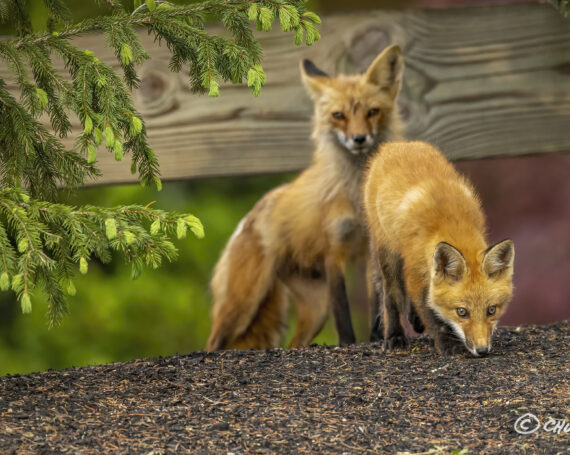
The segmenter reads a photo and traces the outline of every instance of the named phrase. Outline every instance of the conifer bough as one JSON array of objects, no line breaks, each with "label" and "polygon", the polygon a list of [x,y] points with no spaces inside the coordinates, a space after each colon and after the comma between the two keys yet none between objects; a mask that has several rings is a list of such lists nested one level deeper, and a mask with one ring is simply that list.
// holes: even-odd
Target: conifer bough
[{"label": "conifer bough", "polygon": [[[252,21],[258,30],[269,31],[277,19],[283,31],[293,33],[293,43],[310,45],[319,39],[319,17],[306,9],[303,0],[262,0],[256,1],[214,0],[180,6],[157,0],[135,0],[131,11],[126,10],[118,0],[105,0],[113,14],[71,24],[71,13],[63,0],[43,0],[49,12],[45,32],[33,31],[25,0],[0,0],[0,22],[15,27],[16,37],[0,40],[0,63],[8,68],[13,82],[19,89],[19,100],[8,88],[8,84],[0,76],[0,290],[15,292],[24,313],[32,311],[32,293],[40,285],[49,297],[48,322],[57,323],[66,312],[66,296],[76,292],[72,279],[76,272],[87,273],[90,259],[109,261],[113,251],[119,252],[132,267],[132,279],[139,276],[144,265],[157,268],[164,259],[172,260],[177,256],[171,237],[183,238],[189,228],[198,238],[205,235],[200,221],[192,215],[165,212],[148,206],[94,207],[72,207],[55,201],[60,187],[74,188],[100,175],[96,154],[106,151],[119,161],[130,155],[132,173],[138,173],[141,184],[161,189],[158,161],[148,143],[144,120],[134,107],[131,91],[140,81],[135,67],[149,58],[138,37],[137,30],[144,29],[171,52],[170,71],[187,71],[191,91],[219,96],[221,82],[247,83],[256,97],[267,79],[261,65],[262,51],[251,29]],[[102,32],[107,45],[114,49],[123,74],[118,74],[88,49],[78,49],[70,39],[94,31]],[[72,150],[67,150],[59,140],[71,132],[70,116],[78,118],[83,128]],[[229,36],[212,35],[206,28],[206,22],[221,22]],[[68,75],[58,73],[51,61],[55,58],[64,60]],[[50,124],[47,128],[37,119],[46,113]]]}]

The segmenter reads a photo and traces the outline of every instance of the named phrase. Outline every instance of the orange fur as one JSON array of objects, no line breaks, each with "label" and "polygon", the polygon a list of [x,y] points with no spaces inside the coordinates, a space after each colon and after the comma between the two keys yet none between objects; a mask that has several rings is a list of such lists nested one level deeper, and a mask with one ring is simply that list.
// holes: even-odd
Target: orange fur
[{"label": "orange fur", "polygon": [[[376,152],[378,143],[394,136],[398,124],[395,109],[395,99],[399,88],[403,63],[399,48],[393,46],[383,52],[364,75],[328,77],[307,60],[301,64],[302,79],[315,103],[314,130],[313,137],[317,145],[312,165],[292,182],[277,188],[265,195],[244,218],[227,244],[215,269],[211,284],[214,299],[212,331],[206,347],[209,351],[227,348],[270,348],[278,345],[285,325],[288,306],[287,291],[295,303],[298,323],[291,347],[307,345],[321,329],[332,307],[341,343],[349,343],[354,341],[344,288],[344,269],[346,261],[366,254],[367,239],[360,211],[362,174],[369,157]],[[351,135],[366,135],[362,143],[354,142]],[[343,112],[343,120],[333,116],[333,112]]]},{"label": "orange fur", "polygon": [[386,348],[406,342],[397,316],[407,312],[405,296],[409,296],[417,313],[441,352],[448,350],[450,345],[445,338],[459,337],[468,349],[476,355],[488,352],[492,333],[498,319],[504,312],[512,296],[512,282],[514,251],[512,241],[506,240],[488,249],[485,237],[485,222],[480,203],[473,187],[468,180],[461,176],[436,148],[421,142],[385,144],[371,163],[364,185],[364,204],[371,237],[372,252],[379,264],[384,291],[384,335]]}]

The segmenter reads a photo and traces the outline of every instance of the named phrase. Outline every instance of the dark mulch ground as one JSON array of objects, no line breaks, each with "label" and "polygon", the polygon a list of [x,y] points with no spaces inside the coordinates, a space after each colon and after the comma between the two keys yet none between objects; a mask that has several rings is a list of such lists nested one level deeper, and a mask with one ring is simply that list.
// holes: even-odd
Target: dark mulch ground
[{"label": "dark mulch ground", "polygon": [[530,411],[545,423],[549,417],[570,420],[570,321],[544,327],[498,330],[493,355],[478,360],[463,354],[445,358],[437,356],[424,338],[413,342],[411,350],[384,354],[378,345],[364,344],[345,348],[315,347],[299,350],[277,350],[258,352],[197,353],[181,356],[0,378],[0,453],[205,453],[219,454],[268,453],[467,453],[551,454],[570,453],[570,433],[554,434],[541,429],[530,435],[518,435],[513,428],[517,418]]}]

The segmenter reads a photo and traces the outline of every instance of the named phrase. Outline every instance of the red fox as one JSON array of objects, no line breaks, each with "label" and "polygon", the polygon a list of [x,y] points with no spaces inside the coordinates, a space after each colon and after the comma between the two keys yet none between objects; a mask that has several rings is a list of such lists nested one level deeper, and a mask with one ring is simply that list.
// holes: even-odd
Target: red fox
[{"label": "red fox", "polygon": [[399,128],[396,99],[401,83],[403,60],[399,46],[391,46],[383,51],[362,75],[330,77],[308,60],[300,62],[302,79],[315,105],[313,138],[316,146],[312,164],[293,181],[268,192],[242,220],[228,242],[215,268],[211,282],[213,296],[212,329],[206,347],[208,351],[231,348],[246,349],[264,349],[278,346],[286,324],[290,295],[296,304],[297,325],[291,347],[307,345],[322,328],[332,307],[340,344],[349,344],[355,341],[344,281],[345,263],[356,256],[367,257],[367,237],[361,211],[361,193],[362,177],[367,161],[377,150],[380,143],[395,138]]},{"label": "red fox", "polygon": [[470,182],[460,175],[436,148],[423,142],[395,143],[384,144],[371,162],[363,187],[364,206],[370,234],[373,283],[378,292],[383,291],[383,336],[385,349],[406,346],[408,342],[400,321],[401,316],[408,316],[406,293],[412,301],[411,312],[419,317],[419,326],[423,325],[434,341],[436,349],[443,354],[455,351],[461,342],[475,356],[484,356],[491,350],[491,337],[497,323],[512,298],[513,282],[514,243],[508,239],[488,247],[485,238],[485,222],[480,202]]}]

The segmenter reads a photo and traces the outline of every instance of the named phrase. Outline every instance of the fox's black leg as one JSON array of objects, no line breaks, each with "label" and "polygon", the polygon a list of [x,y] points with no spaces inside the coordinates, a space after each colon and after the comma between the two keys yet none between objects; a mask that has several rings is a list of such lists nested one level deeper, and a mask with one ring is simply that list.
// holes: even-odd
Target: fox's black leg
[{"label": "fox's black leg", "polygon": [[372,323],[370,335],[370,342],[378,342],[383,340],[384,331],[383,326],[383,319],[382,321],[383,312],[380,308],[380,312],[375,315]]},{"label": "fox's black leg", "polygon": [[379,256],[382,275],[384,314],[384,348],[388,350],[400,347],[407,347],[409,342],[400,321],[400,314],[408,314],[405,310],[406,301],[405,298],[405,292],[402,274],[402,262],[400,257],[385,251],[381,251]]},{"label": "fox's black leg", "polygon": [[404,348],[408,346],[409,342],[407,336],[406,336],[399,320],[399,313],[396,306],[393,301],[387,300],[384,310],[384,317],[385,321],[384,330],[384,349],[391,350],[397,348]]},{"label": "fox's black leg", "polygon": [[411,301],[410,302],[408,298],[409,312],[408,318],[415,332],[419,334],[423,333],[425,331],[425,327],[421,319],[415,309]]},{"label": "fox's black leg", "polygon": [[344,276],[339,268],[335,266],[328,266],[326,271],[333,313],[339,340],[340,346],[351,344],[355,342],[355,337],[352,324]]},{"label": "fox's black leg", "polygon": [[369,268],[370,266],[370,273],[369,280],[371,280],[371,294],[370,299],[371,313],[371,322],[370,341],[375,342],[383,340],[384,336],[383,319],[383,304],[382,300],[383,296],[382,278],[379,271],[378,258],[371,258]]}]

